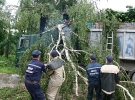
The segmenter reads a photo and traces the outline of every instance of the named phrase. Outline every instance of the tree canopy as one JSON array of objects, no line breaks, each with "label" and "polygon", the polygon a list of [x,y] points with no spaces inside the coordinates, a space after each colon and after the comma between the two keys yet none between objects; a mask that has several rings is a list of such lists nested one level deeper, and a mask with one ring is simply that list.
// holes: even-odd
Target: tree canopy
[{"label": "tree canopy", "polygon": [[[34,34],[39,34],[40,19],[41,15],[49,17],[49,21],[45,29],[47,30],[54,27],[60,30],[50,30],[53,33],[47,34],[38,41],[33,45],[29,47],[19,59],[19,63],[21,70],[21,74],[24,75],[25,69],[28,62],[31,58],[31,52],[35,49],[39,49],[42,53],[41,61],[45,62],[49,61],[48,53],[53,49],[57,49],[61,53],[61,57],[65,62],[66,75],[66,79],[61,90],[61,98],[64,99],[69,100],[71,96],[75,97],[79,100],[77,89],[73,89],[79,87],[81,96],[82,100],[86,98],[86,94],[87,92],[86,87],[87,79],[84,77],[87,77],[85,70],[85,66],[89,63],[89,54],[94,54],[98,57],[97,61],[104,65],[105,59],[102,59],[111,52],[106,51],[106,47],[107,33],[110,34],[113,30],[115,39],[114,42],[114,46],[113,55],[116,62],[119,62],[118,56],[119,54],[118,46],[118,42],[116,38],[118,26],[120,22],[134,22],[134,14],[135,8],[128,6],[126,7],[128,8],[127,12],[122,12],[114,11],[111,9],[107,9],[104,11],[98,11],[94,3],[90,2],[87,2],[87,0],[80,0],[80,2],[77,0],[20,0],[20,4],[18,9],[14,20],[14,24],[9,23],[10,21],[10,13],[2,10],[2,7],[0,10],[0,45],[1,55],[3,55],[4,48],[6,47],[5,51],[9,54],[8,50],[16,51],[17,39],[23,34],[27,35]],[[97,46],[92,46],[88,35],[92,27],[86,26],[87,22],[93,24],[97,22],[103,25],[102,30],[103,28],[101,39],[96,45]],[[66,40],[64,36],[64,32],[61,30],[64,23],[62,20],[62,16],[61,12],[66,9],[72,23],[70,26],[71,30],[70,35],[71,36],[69,41]],[[118,89],[116,93],[122,94],[117,96],[116,95],[117,100],[124,99],[125,93],[122,89]],[[48,82],[48,78],[44,78],[44,80],[40,83],[45,86]],[[12,35],[10,30],[12,27],[17,30]],[[78,66],[80,62],[84,64],[84,68],[81,68]],[[4,4],[4,0],[0,2],[0,4]],[[15,47],[12,49],[10,44],[11,44]],[[129,87],[129,84],[122,84]],[[126,95],[128,100],[129,96]],[[63,40],[62,44],[60,40]],[[48,77],[44,75],[43,77]],[[45,90],[47,88],[44,88],[44,92]],[[135,94],[132,92],[133,96]],[[123,79],[124,81],[125,75]],[[128,89],[131,90],[131,88]],[[76,92],[76,94],[73,93]]]},{"label": "tree canopy", "polygon": [[135,14],[135,8],[131,6],[126,6],[127,10],[126,12],[115,11],[111,9],[107,9],[105,10],[108,15],[108,18],[112,16],[111,15],[115,16],[118,20],[120,22],[135,22],[135,16],[134,18]]}]

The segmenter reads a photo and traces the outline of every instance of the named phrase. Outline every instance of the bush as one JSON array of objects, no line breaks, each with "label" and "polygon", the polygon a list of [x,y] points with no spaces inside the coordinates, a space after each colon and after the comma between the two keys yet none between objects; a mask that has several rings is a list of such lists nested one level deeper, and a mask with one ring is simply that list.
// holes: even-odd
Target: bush
[{"label": "bush", "polygon": [[17,73],[18,69],[14,67],[16,66],[14,66],[15,56],[13,55],[9,55],[9,58],[7,58],[3,55],[4,56],[0,56],[0,73],[9,73],[7,74]]}]

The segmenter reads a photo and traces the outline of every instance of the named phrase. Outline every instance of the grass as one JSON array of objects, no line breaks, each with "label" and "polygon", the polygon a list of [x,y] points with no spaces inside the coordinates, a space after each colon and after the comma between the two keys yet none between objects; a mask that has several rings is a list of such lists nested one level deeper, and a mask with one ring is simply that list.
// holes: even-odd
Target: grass
[{"label": "grass", "polygon": [[1,68],[0,66],[0,73],[13,74],[18,73],[18,69],[14,67],[5,67]]},{"label": "grass", "polygon": [[[0,88],[0,100],[31,100],[30,97],[29,93],[28,92],[25,87],[20,85],[20,81],[18,84],[19,86],[13,88],[7,87]],[[15,56],[13,55],[9,55],[8,60],[6,57],[2,56],[0,56],[0,73],[9,74],[15,74],[19,73],[19,69],[14,66],[14,62]]]},{"label": "grass", "polygon": [[14,65],[14,61],[15,57],[14,55],[9,55],[9,57],[7,58],[4,56],[0,56],[0,73],[13,74],[18,73],[18,67],[17,69]]},{"label": "grass", "polygon": [[19,87],[13,88],[5,87],[1,89],[0,90],[0,100],[31,100],[30,97],[30,96],[27,90],[23,87]]}]

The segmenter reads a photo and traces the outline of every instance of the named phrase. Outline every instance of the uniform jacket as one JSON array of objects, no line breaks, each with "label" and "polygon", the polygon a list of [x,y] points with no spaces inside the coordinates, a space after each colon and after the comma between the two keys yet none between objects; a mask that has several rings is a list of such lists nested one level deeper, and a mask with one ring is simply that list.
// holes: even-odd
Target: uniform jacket
[{"label": "uniform jacket", "polygon": [[41,62],[36,59],[31,60],[28,64],[28,65],[26,69],[26,73],[25,78],[28,80],[34,81],[38,81],[39,82],[41,78],[42,74],[42,71],[46,72],[46,66],[45,68],[44,63]]},{"label": "uniform jacket", "polygon": [[111,94],[115,92],[115,89],[116,85],[119,81],[119,74],[118,76],[119,70],[117,66],[110,64],[106,64],[108,65],[103,65],[101,68],[101,76],[100,74],[101,78],[101,88],[103,92],[107,94]]},{"label": "uniform jacket", "polygon": [[58,86],[62,85],[64,79],[63,76],[63,70],[64,72],[63,68],[64,70],[63,65],[63,61],[57,57],[53,58],[51,62],[45,67],[47,67],[49,72],[51,72],[50,77],[49,85],[50,84],[53,86]]},{"label": "uniform jacket", "polygon": [[96,62],[91,62],[86,68],[87,73],[89,82],[101,81],[100,80],[100,72],[101,64],[100,64]]}]

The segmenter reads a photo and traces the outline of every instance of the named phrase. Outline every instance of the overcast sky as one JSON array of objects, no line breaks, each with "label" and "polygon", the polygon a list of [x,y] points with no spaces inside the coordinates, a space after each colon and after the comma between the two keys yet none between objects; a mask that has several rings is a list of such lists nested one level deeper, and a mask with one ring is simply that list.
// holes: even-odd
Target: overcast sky
[{"label": "overcast sky", "polygon": [[[98,8],[101,9],[111,8],[111,9],[119,11],[127,11],[126,7],[127,5],[131,5],[131,6],[135,7],[135,0],[88,0],[91,1],[96,1],[97,3]],[[9,6],[9,4],[16,5],[17,5],[19,0],[6,0],[6,2]]]},{"label": "overcast sky", "polygon": [[127,11],[126,6],[129,5],[135,7],[135,0],[93,0],[98,2],[97,3],[99,8],[99,9],[103,9],[110,8],[117,11]]},{"label": "overcast sky", "polygon": [[6,4],[8,5],[12,4],[13,5],[17,5],[19,0],[6,0]]}]

